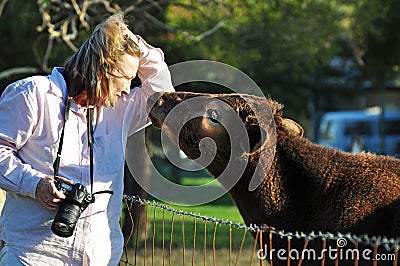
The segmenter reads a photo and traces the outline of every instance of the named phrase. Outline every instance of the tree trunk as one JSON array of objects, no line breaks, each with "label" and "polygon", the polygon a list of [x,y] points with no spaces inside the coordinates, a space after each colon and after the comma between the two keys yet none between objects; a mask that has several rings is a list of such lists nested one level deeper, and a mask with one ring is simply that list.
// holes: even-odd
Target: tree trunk
[{"label": "tree trunk", "polygon": [[[122,230],[125,241],[129,241],[128,246],[133,246],[135,242],[135,238],[138,237],[138,240],[145,240],[144,230],[146,225],[146,213],[147,209],[145,205],[141,205],[136,202],[126,202],[126,207],[124,210],[124,218],[122,224]],[[130,152],[130,160],[135,162],[129,164],[129,167],[135,167],[134,172],[141,175],[144,180],[150,180],[151,172],[149,165],[151,161],[144,159],[146,155],[146,149],[144,144],[137,138],[143,138],[143,132],[132,135],[129,141],[134,141],[135,145],[135,150]],[[124,189],[124,194],[138,196],[142,198],[146,197],[146,193],[135,180],[135,178],[130,171],[126,163],[125,162]]]}]

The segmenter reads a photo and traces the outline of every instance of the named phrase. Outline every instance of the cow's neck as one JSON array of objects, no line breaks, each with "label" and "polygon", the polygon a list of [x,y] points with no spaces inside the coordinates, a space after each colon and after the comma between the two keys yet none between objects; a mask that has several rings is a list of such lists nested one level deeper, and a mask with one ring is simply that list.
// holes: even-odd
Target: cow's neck
[{"label": "cow's neck", "polygon": [[316,192],[323,192],[333,188],[340,180],[340,173],[335,172],[334,170],[338,162],[345,167],[347,162],[352,163],[351,154],[345,154],[342,152],[330,149],[313,143],[304,138],[294,136],[290,136],[285,132],[278,132],[277,147],[277,152],[280,157],[279,163],[285,173],[284,175],[288,180],[288,182],[296,184],[299,189],[303,188],[307,191],[308,190]]},{"label": "cow's neck", "polygon": [[[262,184],[253,192],[248,192],[249,177],[254,169],[250,168],[248,173],[245,174],[243,179],[230,193],[232,197],[235,201],[246,223],[266,223],[269,225],[286,230],[295,229],[307,230],[312,215],[311,211],[312,207],[316,203],[311,199],[320,197],[322,201],[326,196],[333,197],[329,191],[337,182],[336,177],[330,173],[333,167],[331,163],[327,163],[325,159],[334,160],[336,153],[323,147],[316,145],[301,137],[288,136],[288,132],[281,132],[278,130],[276,151],[274,160]],[[283,138],[280,134],[284,134]]]},{"label": "cow's neck", "polygon": [[281,180],[278,176],[281,169],[277,168],[276,162],[279,157],[275,157],[273,162],[269,170],[270,173],[278,173],[276,174],[267,174],[264,168],[257,174],[262,176],[263,182],[254,190],[250,190],[249,185],[255,171],[259,157],[250,157],[248,166],[236,185],[228,192],[235,202],[246,224],[256,224],[260,225],[266,223],[273,226],[277,225],[277,221],[282,219],[286,212],[283,208],[286,204],[286,196],[281,189],[282,187]]}]

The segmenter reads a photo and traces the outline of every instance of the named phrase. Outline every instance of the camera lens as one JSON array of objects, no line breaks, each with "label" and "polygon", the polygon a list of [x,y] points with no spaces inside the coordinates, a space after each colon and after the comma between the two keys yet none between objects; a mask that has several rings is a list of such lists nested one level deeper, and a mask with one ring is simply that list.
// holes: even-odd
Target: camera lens
[{"label": "camera lens", "polygon": [[62,222],[55,222],[53,225],[53,229],[57,231],[60,234],[65,235],[69,235],[71,230],[70,226]]},{"label": "camera lens", "polygon": [[59,236],[64,237],[68,237],[72,235],[76,225],[76,223],[80,215],[81,211],[80,207],[69,203],[64,201],[60,204],[59,209],[53,222],[51,228],[54,233]]}]

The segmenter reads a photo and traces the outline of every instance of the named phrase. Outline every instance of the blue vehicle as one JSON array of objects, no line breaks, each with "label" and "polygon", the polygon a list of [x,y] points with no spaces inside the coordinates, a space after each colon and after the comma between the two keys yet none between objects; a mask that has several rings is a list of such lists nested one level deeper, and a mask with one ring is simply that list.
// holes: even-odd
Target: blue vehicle
[{"label": "blue vehicle", "polygon": [[338,111],[325,113],[321,120],[317,139],[317,143],[349,152],[357,153],[362,150],[378,154],[385,154],[400,157],[400,111],[385,111],[383,120],[380,111],[367,110],[363,111]]}]

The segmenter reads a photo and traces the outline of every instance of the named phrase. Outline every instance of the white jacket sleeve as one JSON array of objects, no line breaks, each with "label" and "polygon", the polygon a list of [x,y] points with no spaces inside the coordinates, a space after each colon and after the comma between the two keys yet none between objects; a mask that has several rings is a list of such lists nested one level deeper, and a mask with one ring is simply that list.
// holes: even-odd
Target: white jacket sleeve
[{"label": "white jacket sleeve", "polygon": [[0,187],[5,190],[14,192],[26,196],[35,197],[36,188],[39,181],[45,175],[34,169],[28,164],[24,163],[18,156],[18,152],[28,140],[34,129],[34,123],[37,111],[32,105],[32,101],[27,94],[17,87],[22,86],[25,84],[15,83],[7,87],[0,100]]},{"label": "white jacket sleeve", "polygon": [[130,127],[128,135],[130,135],[150,124],[146,108],[148,97],[156,92],[170,91],[174,91],[169,70],[167,65],[164,60],[164,55],[161,49],[149,45],[144,39],[137,35],[132,35],[132,37],[139,46],[141,53],[139,62],[138,75],[142,84],[139,88],[135,88],[131,90],[131,100],[126,115],[127,123],[130,123]]},{"label": "white jacket sleeve", "polygon": [[142,83],[142,87],[152,92],[159,91],[173,91],[174,89],[171,80],[170,71],[169,73],[168,67],[164,60],[164,54],[160,48],[156,48],[150,45],[141,37],[137,35],[134,35],[134,40],[138,45],[140,49],[141,53],[139,62],[138,75]]}]

